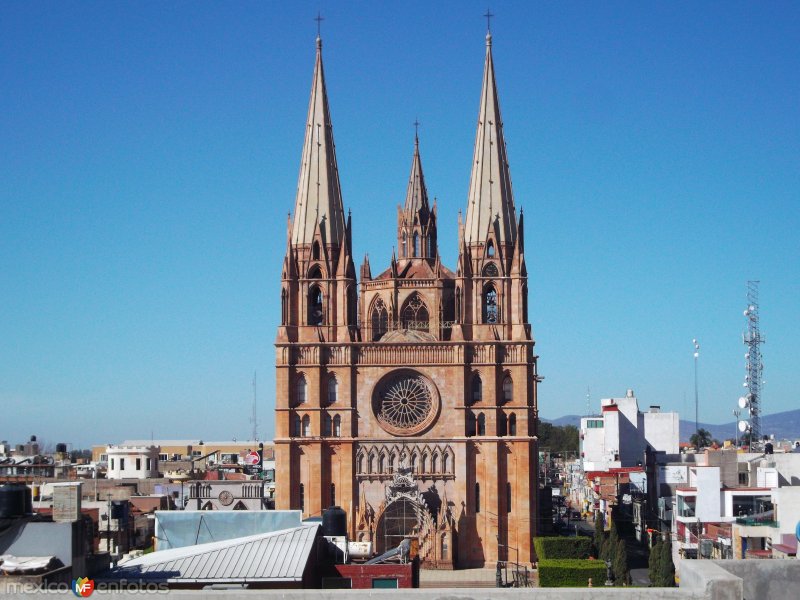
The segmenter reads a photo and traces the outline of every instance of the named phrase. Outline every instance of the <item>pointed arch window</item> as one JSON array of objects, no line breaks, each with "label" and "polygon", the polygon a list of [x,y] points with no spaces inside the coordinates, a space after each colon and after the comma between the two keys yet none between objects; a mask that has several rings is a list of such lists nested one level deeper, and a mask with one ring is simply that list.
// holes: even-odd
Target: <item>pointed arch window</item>
[{"label": "pointed arch window", "polygon": [[513,401],[513,382],[510,376],[507,375],[504,379],[502,386],[503,396],[503,400],[505,403],[509,403]]},{"label": "pointed arch window", "polygon": [[415,257],[419,257],[420,255],[420,240],[419,235],[415,232],[413,236],[413,256]]},{"label": "pointed arch window", "polygon": [[421,460],[421,473],[427,473],[428,471],[428,458],[427,454],[423,454]]},{"label": "pointed arch window", "polygon": [[449,456],[447,452],[445,452],[442,457],[442,472],[446,475],[449,471]]},{"label": "pointed arch window", "polygon": [[309,290],[308,297],[308,324],[314,326],[319,326],[323,324],[323,318],[324,314],[323,305],[323,296],[321,288],[314,284]]},{"label": "pointed arch window", "polygon": [[301,437],[311,437],[311,431],[310,418],[307,414],[302,417],[302,426]]},{"label": "pointed arch window", "polygon": [[429,313],[427,307],[419,294],[415,291],[408,299],[405,304],[401,313],[401,325],[403,329],[407,329],[419,331],[429,331]]},{"label": "pointed arch window", "polygon": [[389,473],[394,473],[395,469],[395,456],[393,452],[389,457],[389,463],[388,468],[389,466]]},{"label": "pointed arch window", "polygon": [[481,511],[481,502],[480,485],[477,481],[475,484],[475,512],[478,513]]},{"label": "pointed arch window", "polygon": [[494,257],[495,255],[495,249],[494,244],[492,240],[489,240],[487,244],[486,255],[489,257]]},{"label": "pointed arch window", "polygon": [[463,302],[462,291],[460,287],[457,287],[455,293],[455,322],[462,322],[462,304]]},{"label": "pointed arch window", "polygon": [[293,433],[294,437],[301,437],[301,423],[299,415],[294,415],[292,421],[293,421],[292,425]]},{"label": "pointed arch window", "polygon": [[431,236],[429,235],[426,239],[426,245],[427,249],[426,256],[428,257],[432,257],[434,256],[433,245],[433,240]]},{"label": "pointed arch window", "polygon": [[322,273],[320,268],[318,265],[314,265],[310,270],[308,276],[309,279],[322,279]]},{"label": "pointed arch window", "polygon": [[332,434],[332,420],[331,415],[325,414],[323,424],[324,422],[323,432],[323,436],[328,437]]},{"label": "pointed arch window", "polygon": [[304,404],[307,400],[307,382],[304,375],[301,374],[298,378],[297,383],[296,394],[296,398],[297,404]]},{"label": "pointed arch window", "polygon": [[312,259],[315,260],[319,260],[320,258],[320,246],[318,241],[314,241],[313,245],[312,246]]},{"label": "pointed arch window", "polygon": [[335,375],[330,375],[328,382],[328,402],[331,404],[336,403],[338,399],[338,383],[337,379]]},{"label": "pointed arch window", "polygon": [[282,325],[288,325],[288,294],[286,289],[282,287],[281,294],[281,321]]},{"label": "pointed arch window", "polygon": [[379,340],[388,330],[388,311],[384,302],[379,296],[373,304],[371,314],[372,340],[375,341]]},{"label": "pointed arch window", "polygon": [[402,233],[401,246],[401,255],[404,259],[408,256],[407,251],[407,235],[405,231]]},{"label": "pointed arch window", "polygon": [[378,473],[382,475],[385,471],[385,462],[384,455],[380,455],[378,462]]},{"label": "pointed arch window", "polygon": [[305,511],[305,491],[304,484],[300,483],[299,486],[299,507],[301,511]]},{"label": "pointed arch window", "polygon": [[341,418],[338,414],[333,419],[333,437],[341,437]]},{"label": "pointed arch window", "polygon": [[482,401],[482,381],[480,375],[477,373],[473,374],[471,390],[472,392],[472,399],[473,403]]},{"label": "pointed arch window", "polygon": [[505,414],[499,413],[497,416],[497,436],[505,436],[506,432],[507,420]]},{"label": "pointed arch window", "polygon": [[512,510],[512,486],[510,482],[506,483],[507,511],[509,514]]},{"label": "pointed arch window", "polygon": [[486,420],[485,415],[482,413],[477,416],[477,436],[486,436]]},{"label": "pointed arch window", "polygon": [[517,431],[516,416],[513,412],[509,417],[508,422],[509,436],[517,436]]},{"label": "pointed arch window", "polygon": [[432,458],[431,465],[431,473],[437,473],[438,471],[438,465],[439,461],[438,459],[438,455],[434,455]]},{"label": "pointed arch window", "polygon": [[417,454],[415,453],[416,454],[412,454],[411,461],[411,465],[412,473],[416,474],[417,470]]},{"label": "pointed arch window", "polygon": [[497,292],[493,284],[489,284],[484,288],[483,297],[483,323],[492,324],[498,323],[499,318],[499,314]]}]

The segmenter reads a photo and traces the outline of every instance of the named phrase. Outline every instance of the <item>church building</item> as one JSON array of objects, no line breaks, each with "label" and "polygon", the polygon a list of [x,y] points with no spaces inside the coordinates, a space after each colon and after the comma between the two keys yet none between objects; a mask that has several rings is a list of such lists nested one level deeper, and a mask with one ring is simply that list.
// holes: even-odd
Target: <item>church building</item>
[{"label": "church building", "polygon": [[319,37],[294,210],[287,225],[287,243],[281,278],[281,322],[276,341],[276,509],[301,509],[305,517],[318,516],[332,504],[346,509],[350,539],[372,541],[377,553],[394,548],[406,537],[417,540],[422,568],[493,567],[498,560],[532,561],[538,499],[537,402],[537,368],[527,304],[528,296],[522,213],[516,213],[493,63],[491,34],[487,34],[483,78],[470,184],[464,215],[448,217],[447,222],[458,227],[458,260],[453,269],[442,264],[438,246],[439,209],[428,200],[418,137],[415,141],[404,205],[397,207],[397,252],[380,272],[365,258],[357,274],[352,251],[352,222],[343,204]]}]

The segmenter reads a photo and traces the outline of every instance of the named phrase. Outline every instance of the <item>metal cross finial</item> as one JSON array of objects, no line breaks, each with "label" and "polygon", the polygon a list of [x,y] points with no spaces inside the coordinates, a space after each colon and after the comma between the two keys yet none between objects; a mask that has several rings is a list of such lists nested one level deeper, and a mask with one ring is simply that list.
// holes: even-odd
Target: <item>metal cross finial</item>
[{"label": "metal cross finial", "polygon": [[492,12],[491,14],[490,8],[487,7],[487,12],[482,16],[486,17],[487,21],[487,31],[491,33],[491,19],[494,15],[495,16]]},{"label": "metal cross finial", "polygon": [[318,36],[319,37],[321,37],[321,23],[324,19],[325,20],[322,16],[321,18],[321,14],[318,10],[318,15],[313,19],[317,22]]},{"label": "metal cross finial", "polygon": [[415,139],[418,139],[418,130],[419,126],[421,123],[415,117],[415,120],[413,124],[415,128]]}]

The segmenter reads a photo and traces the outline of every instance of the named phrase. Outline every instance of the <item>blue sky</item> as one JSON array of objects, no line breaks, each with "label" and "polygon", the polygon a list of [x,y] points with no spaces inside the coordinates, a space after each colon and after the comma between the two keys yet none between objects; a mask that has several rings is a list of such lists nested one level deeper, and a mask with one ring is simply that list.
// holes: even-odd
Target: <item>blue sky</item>
[{"label": "blue sky", "polygon": [[[385,266],[393,249],[395,206],[404,196],[413,147],[413,121],[419,117],[422,158],[430,196],[440,201],[440,253],[451,268],[456,260],[456,214],[466,201],[484,55],[485,3],[43,2],[0,6],[0,372],[0,438],[19,443],[28,435],[81,445],[150,437],[248,438],[253,372],[257,371],[261,437],[271,437],[279,273],[285,247],[285,218],[293,206],[313,64],[316,11],[322,9],[325,65],[345,206],[353,211],[355,254],[369,253],[374,271]],[[643,404],[658,404],[694,418],[692,338],[700,339],[700,419],[712,423],[729,421],[744,377],[745,280],[760,279],[765,371],[764,412],[797,408],[797,340],[800,336],[800,52],[800,9],[796,3],[682,2],[518,2],[492,5],[495,62],[517,208],[524,207],[531,315],[544,382],[540,388],[540,410],[545,418],[585,412],[587,385],[594,401],[634,389]]]}]

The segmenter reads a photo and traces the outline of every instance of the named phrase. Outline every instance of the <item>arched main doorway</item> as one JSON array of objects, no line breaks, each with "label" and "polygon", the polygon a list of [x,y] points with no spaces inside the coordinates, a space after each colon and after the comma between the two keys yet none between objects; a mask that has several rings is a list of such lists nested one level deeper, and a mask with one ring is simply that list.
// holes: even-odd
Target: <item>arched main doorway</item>
[{"label": "arched main doorway", "polygon": [[419,513],[420,507],[414,502],[406,498],[399,498],[387,506],[377,525],[376,532],[376,553],[381,554],[398,546],[406,537],[415,537],[419,536],[420,524]]}]

